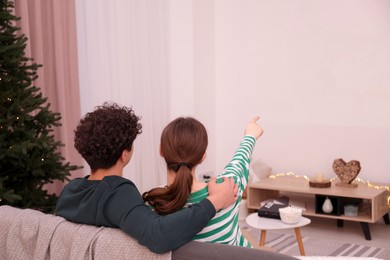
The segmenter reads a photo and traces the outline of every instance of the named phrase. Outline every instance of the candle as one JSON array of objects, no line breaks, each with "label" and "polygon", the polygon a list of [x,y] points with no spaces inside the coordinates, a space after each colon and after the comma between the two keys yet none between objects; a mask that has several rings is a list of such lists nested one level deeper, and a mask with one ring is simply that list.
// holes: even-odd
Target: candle
[{"label": "candle", "polygon": [[324,181],[324,177],[322,173],[317,173],[316,177],[316,181],[319,182],[323,182]]}]

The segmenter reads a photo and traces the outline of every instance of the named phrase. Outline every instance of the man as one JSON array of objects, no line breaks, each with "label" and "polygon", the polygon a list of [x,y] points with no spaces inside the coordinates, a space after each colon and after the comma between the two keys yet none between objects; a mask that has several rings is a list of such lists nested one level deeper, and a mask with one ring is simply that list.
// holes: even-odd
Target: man
[{"label": "man", "polygon": [[80,122],[75,132],[75,147],[89,165],[91,169],[91,174],[83,178],[77,178],[68,183],[64,188],[57,202],[56,214],[70,221],[93,225],[119,228],[137,240],[152,251],[158,253],[162,253],[173,250],[192,240],[197,233],[202,230],[220,209],[227,207],[236,200],[237,187],[232,179],[227,179],[221,184],[216,184],[215,180],[211,181],[208,198],[191,207],[166,216],[160,216],[145,204],[136,186],[129,180],[122,177],[124,167],[130,162],[134,149],[133,143],[137,135],[141,133],[140,119],[131,108],[121,107],[116,104],[105,103],[86,115]]}]

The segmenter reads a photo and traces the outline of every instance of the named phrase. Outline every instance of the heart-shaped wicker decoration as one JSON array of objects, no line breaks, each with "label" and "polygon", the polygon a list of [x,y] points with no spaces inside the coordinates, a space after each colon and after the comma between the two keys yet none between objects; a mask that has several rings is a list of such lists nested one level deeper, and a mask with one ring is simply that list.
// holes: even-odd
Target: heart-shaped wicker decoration
[{"label": "heart-shaped wicker decoration", "polygon": [[351,184],[354,179],[356,178],[359,173],[361,169],[360,162],[355,160],[353,160],[347,163],[342,159],[335,159],[333,163],[333,169],[336,174],[339,178],[341,182],[347,184]]}]

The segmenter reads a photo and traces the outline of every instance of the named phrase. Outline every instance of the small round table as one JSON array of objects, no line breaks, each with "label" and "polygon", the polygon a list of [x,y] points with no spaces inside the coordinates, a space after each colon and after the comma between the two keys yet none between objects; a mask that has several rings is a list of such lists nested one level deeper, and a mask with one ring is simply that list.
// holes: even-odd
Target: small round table
[{"label": "small round table", "polygon": [[298,223],[294,224],[287,224],[283,223],[280,219],[275,219],[262,217],[258,216],[258,212],[250,214],[246,219],[246,222],[250,227],[261,230],[260,242],[260,246],[264,246],[266,237],[266,230],[287,229],[294,228],[300,253],[303,257],[305,254],[301,234],[299,228],[306,225],[310,224],[311,220],[305,217],[301,217],[301,219]]}]

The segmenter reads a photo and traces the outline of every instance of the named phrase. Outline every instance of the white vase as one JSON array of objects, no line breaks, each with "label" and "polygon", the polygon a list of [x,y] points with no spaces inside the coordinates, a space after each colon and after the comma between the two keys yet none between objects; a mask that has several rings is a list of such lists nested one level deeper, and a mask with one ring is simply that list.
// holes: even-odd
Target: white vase
[{"label": "white vase", "polygon": [[333,206],[330,199],[327,196],[322,206],[322,209],[324,213],[331,213],[333,210]]}]

